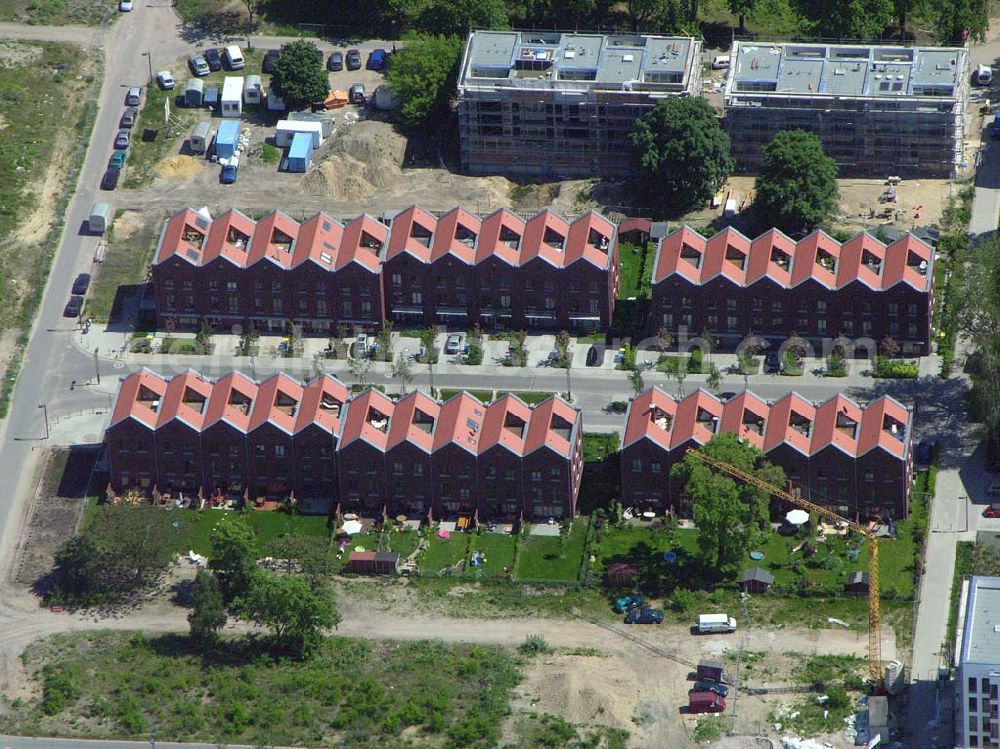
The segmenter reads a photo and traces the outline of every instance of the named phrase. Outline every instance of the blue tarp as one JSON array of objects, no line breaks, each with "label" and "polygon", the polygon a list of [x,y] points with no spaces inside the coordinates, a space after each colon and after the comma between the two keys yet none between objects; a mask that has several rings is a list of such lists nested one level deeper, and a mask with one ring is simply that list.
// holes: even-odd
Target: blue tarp
[{"label": "blue tarp", "polygon": [[287,164],[287,170],[291,172],[305,172],[309,163],[313,149],[313,136],[309,133],[296,133],[293,137],[288,153]]},{"label": "blue tarp", "polygon": [[233,156],[239,136],[239,122],[235,120],[223,120],[219,126],[215,141],[215,147],[216,155],[220,158],[228,158]]}]

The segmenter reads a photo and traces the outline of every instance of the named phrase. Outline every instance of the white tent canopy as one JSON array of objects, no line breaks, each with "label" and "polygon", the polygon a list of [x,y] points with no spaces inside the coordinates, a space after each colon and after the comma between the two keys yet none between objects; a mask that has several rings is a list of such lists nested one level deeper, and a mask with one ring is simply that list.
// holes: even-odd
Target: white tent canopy
[{"label": "white tent canopy", "polygon": [[354,520],[347,520],[343,526],[343,530],[349,535],[354,535],[360,533],[363,527],[361,522]]},{"label": "white tent canopy", "polygon": [[785,517],[787,522],[793,525],[801,525],[809,521],[809,513],[804,510],[799,509],[795,509],[788,512]]}]

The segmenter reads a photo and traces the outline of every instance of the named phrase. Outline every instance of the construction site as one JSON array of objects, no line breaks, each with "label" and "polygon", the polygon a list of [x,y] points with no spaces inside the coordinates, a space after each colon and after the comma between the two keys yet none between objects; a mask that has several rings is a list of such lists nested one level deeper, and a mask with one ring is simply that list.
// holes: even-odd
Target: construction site
[{"label": "construction site", "polygon": [[813,132],[820,137],[825,153],[836,161],[840,177],[885,177],[888,173],[906,178],[923,177],[951,178],[965,168],[965,143],[969,133],[970,74],[968,52],[962,48],[911,48],[878,46],[794,44],[763,44],[756,42],[735,42],[730,58],[732,65],[724,88],[725,120],[738,170],[753,174],[762,166],[762,149],[781,130],[797,128]]}]

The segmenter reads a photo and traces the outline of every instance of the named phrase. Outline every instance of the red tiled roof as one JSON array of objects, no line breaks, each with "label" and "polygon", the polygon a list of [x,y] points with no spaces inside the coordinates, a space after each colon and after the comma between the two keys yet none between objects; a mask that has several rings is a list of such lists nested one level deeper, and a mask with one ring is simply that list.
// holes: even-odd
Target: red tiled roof
[{"label": "red tiled roof", "polygon": [[[627,447],[642,439],[649,439],[668,450],[680,447],[690,440],[704,445],[714,433],[732,433],[767,453],[782,445],[787,445],[808,456],[833,445],[852,457],[858,457],[879,446],[898,459],[905,459],[910,425],[909,410],[889,396],[882,396],[864,407],[841,394],[817,405],[809,402],[793,392],[770,404],[750,392],[744,392],[723,403],[715,396],[700,389],[680,400],[655,386],[632,399],[627,415],[623,447]],[[713,417],[718,417],[718,427],[713,433]]]},{"label": "red tiled roof", "polygon": [[652,283],[656,284],[675,274],[682,276],[692,284],[701,285],[722,274],[738,286],[748,286],[765,278],[783,287],[794,287],[811,280],[829,289],[838,289],[858,280],[876,290],[885,290],[902,281],[921,291],[930,290],[933,276],[933,249],[914,236],[907,235],[887,246],[868,234],[861,234],[842,244],[818,230],[796,243],[775,228],[751,241],[730,227],[707,239],[689,227],[683,226],[661,240],[654,265]]},{"label": "red tiled roof", "polygon": [[[337,433],[339,426],[339,408],[336,412],[323,405],[322,394],[327,394],[329,402],[345,403],[348,389],[332,376],[324,375],[305,385],[284,373],[278,373],[258,384],[236,371],[216,380],[210,380],[191,370],[170,378],[165,378],[144,368],[123,378],[110,421],[111,426],[131,417],[152,429],[159,429],[176,418],[199,433],[222,420],[245,434],[269,422],[290,435],[315,423],[329,433]],[[239,402],[231,402],[231,396],[238,393]]]}]

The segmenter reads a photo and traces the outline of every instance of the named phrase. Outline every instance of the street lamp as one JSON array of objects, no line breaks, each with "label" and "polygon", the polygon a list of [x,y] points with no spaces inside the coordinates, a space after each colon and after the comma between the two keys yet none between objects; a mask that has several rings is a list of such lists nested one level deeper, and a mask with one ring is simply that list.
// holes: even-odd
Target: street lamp
[{"label": "street lamp", "polygon": [[47,404],[39,404],[38,408],[43,410],[44,419],[45,425],[45,435],[44,439],[49,441],[50,434],[49,423],[47,413]]}]

